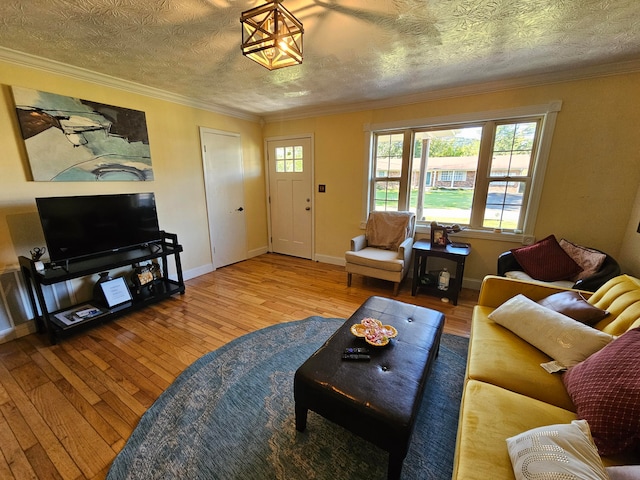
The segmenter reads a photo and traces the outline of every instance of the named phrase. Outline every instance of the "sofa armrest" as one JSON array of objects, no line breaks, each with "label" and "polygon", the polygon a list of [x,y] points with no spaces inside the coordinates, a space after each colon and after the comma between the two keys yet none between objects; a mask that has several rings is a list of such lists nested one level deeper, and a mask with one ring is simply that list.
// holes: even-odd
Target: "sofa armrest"
[{"label": "sofa armrest", "polygon": [[511,251],[503,252],[498,258],[497,265],[497,275],[501,276],[505,276],[506,272],[513,271],[523,271],[523,269],[517,261],[515,257]]},{"label": "sofa armrest", "polygon": [[358,251],[364,249],[367,245],[366,237],[364,233],[360,235],[351,239],[351,251]]},{"label": "sofa armrest", "polygon": [[[487,307],[496,308],[506,301],[521,293],[535,302],[552,294],[573,289],[560,287],[552,285],[547,285],[491,275],[484,278],[482,283],[478,301],[478,305]],[[587,299],[590,296],[591,292],[582,292]]]},{"label": "sofa armrest", "polygon": [[572,288],[595,292],[599,288],[612,278],[620,275],[621,271],[618,263],[612,256],[607,255],[603,263],[598,272],[577,282]]}]

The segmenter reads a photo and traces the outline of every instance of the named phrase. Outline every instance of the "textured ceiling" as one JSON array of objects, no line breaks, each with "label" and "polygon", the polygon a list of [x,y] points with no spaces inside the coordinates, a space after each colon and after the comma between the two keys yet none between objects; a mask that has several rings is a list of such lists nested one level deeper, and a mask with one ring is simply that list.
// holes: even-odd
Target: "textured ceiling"
[{"label": "textured ceiling", "polygon": [[306,109],[377,100],[523,77],[587,68],[605,64],[640,60],[640,0],[285,0],[284,5],[304,23],[304,64],[270,72],[240,54],[241,30],[239,20],[241,12],[264,2],[255,0],[1,0],[0,5],[0,47],[29,54],[155,88],[208,104],[264,116]]}]

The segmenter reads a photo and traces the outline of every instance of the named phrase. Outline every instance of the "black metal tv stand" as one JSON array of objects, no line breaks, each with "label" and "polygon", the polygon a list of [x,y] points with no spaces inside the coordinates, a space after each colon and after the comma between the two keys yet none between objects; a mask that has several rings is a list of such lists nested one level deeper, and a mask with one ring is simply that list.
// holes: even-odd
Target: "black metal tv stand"
[{"label": "black metal tv stand", "polygon": [[[48,333],[53,345],[61,337],[118,317],[134,310],[140,309],[176,294],[185,294],[185,288],[180,257],[183,247],[178,243],[177,235],[162,231],[161,241],[130,250],[109,253],[82,260],[66,262],[62,265],[44,264],[44,270],[37,270],[34,260],[24,256],[19,257],[20,268],[26,285],[38,333]],[[80,319],[71,323],[63,321],[57,315],[71,311],[75,308],[91,302],[91,300],[59,310],[49,311],[43,289],[45,285],[50,286],[72,279],[93,275],[97,273],[156,259],[159,263],[162,274],[154,283],[153,291],[143,296],[133,296],[133,300],[111,308],[100,305],[100,313],[87,318]],[[168,260],[170,256],[174,259],[177,280],[169,279],[168,274]]]}]

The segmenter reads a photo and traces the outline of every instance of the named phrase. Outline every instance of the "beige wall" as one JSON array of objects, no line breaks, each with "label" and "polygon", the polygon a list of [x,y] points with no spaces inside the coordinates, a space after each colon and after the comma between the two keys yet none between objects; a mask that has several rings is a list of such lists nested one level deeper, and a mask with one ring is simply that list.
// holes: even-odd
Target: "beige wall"
[{"label": "beige wall", "polygon": [[[184,247],[183,266],[186,274],[206,271],[212,264],[209,242],[199,127],[203,127],[240,133],[243,146],[243,159],[245,178],[245,203],[249,251],[263,251],[267,244],[266,202],[262,153],[262,133],[259,123],[239,119],[65,77],[0,62],[1,103],[0,108],[0,272],[17,264],[17,255],[27,255],[30,248],[44,244],[34,201],[35,197],[151,191],[155,193],[161,229],[175,233]],[[11,89],[12,85],[36,89],[144,111],[146,115],[154,175],[153,182],[30,182],[30,169],[17,122]]]},{"label": "beige wall", "polygon": [[[635,232],[640,215],[640,137],[635,133],[640,121],[640,74],[628,74],[425,102],[412,105],[268,123],[262,128],[256,123],[19,66],[0,63],[1,104],[0,118],[0,270],[16,265],[16,257],[43,243],[34,201],[37,196],[147,191],[156,192],[161,228],[178,234],[185,249],[183,267],[195,275],[211,267],[198,126],[240,133],[243,143],[248,240],[249,253],[264,251],[267,247],[264,163],[262,155],[263,138],[306,133],[315,135],[315,183],[327,185],[327,193],[315,193],[316,256],[319,260],[339,262],[364,217],[365,124],[403,121],[478,111],[498,110],[562,100],[550,154],[535,233],[536,239],[551,234],[604,250],[620,260],[624,270],[639,276],[638,246],[640,235]],[[30,181],[29,167],[15,116],[10,85],[22,86],[146,111],[155,179],[151,182],[51,183]],[[518,244],[509,242],[470,239],[473,249],[465,271],[468,284],[478,283],[485,274],[494,273],[498,254]]]},{"label": "beige wall", "polygon": [[[635,73],[540,86],[507,90],[493,93],[430,101],[417,104],[308,119],[271,122],[265,126],[264,133],[266,137],[308,132],[315,133],[315,183],[327,185],[327,193],[316,193],[316,249],[319,256],[336,259],[342,258],[352,236],[360,233],[359,226],[364,217],[362,199],[364,195],[365,155],[364,125],[420,119],[481,111],[488,111],[548,103],[558,99],[563,102],[556,124],[534,236],[539,239],[551,234],[606,251],[621,261],[623,270],[638,273],[639,233],[623,244],[623,240],[631,222],[637,224],[640,218],[631,218],[640,180],[640,138],[637,134],[637,127],[640,123],[640,74]],[[497,255],[519,244],[510,242],[470,239],[473,249],[464,272],[469,284],[475,284],[487,274],[495,273]]]},{"label": "beige wall", "polygon": [[625,272],[634,276],[640,278],[640,189],[639,187],[636,197],[634,205],[630,219],[623,242],[620,258],[621,263],[625,264]]}]

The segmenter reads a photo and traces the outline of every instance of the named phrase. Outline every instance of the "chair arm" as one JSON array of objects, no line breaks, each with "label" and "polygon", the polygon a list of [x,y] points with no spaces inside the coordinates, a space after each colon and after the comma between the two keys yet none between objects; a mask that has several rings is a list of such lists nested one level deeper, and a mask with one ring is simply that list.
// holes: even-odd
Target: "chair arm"
[{"label": "chair arm", "polygon": [[619,275],[621,270],[616,260],[608,254],[598,272],[575,283],[573,287],[575,289],[585,290],[594,292],[601,286],[609,280]]},{"label": "chair arm", "polygon": [[505,276],[505,273],[511,271],[523,271],[523,269],[517,261],[515,257],[511,251],[503,252],[498,258],[497,265],[497,274],[500,276]]},{"label": "chair arm", "polygon": [[363,234],[360,235],[351,239],[351,251],[358,251],[364,249],[367,245],[366,236]]},{"label": "chair arm", "polygon": [[400,244],[398,250],[398,257],[404,259],[404,268],[407,269],[410,263],[411,259],[413,243],[413,237],[408,237]]}]

